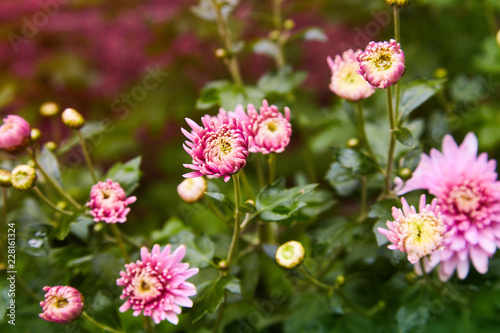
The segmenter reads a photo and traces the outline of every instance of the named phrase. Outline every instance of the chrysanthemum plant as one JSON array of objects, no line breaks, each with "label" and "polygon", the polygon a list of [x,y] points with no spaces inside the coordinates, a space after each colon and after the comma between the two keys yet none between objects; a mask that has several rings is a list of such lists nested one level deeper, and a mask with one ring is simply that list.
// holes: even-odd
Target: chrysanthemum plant
[{"label": "chrysanthemum plant", "polygon": [[[53,331],[65,324],[70,331],[106,332],[373,332],[418,332],[438,322],[458,332],[456,317],[466,330],[471,324],[469,304],[478,293],[465,279],[484,280],[500,242],[500,190],[495,161],[478,151],[478,138],[470,132],[459,146],[450,135],[444,136],[441,151],[432,148],[427,155],[420,141],[422,127],[417,115],[420,107],[442,89],[446,80],[406,79],[417,74],[403,52],[408,42],[400,39],[399,15],[409,1],[385,1],[393,14],[394,31],[388,41],[375,41],[317,60],[331,76],[327,85],[335,96],[333,106],[319,111],[301,100],[299,89],[308,73],[292,69],[288,45],[303,39],[325,42],[326,36],[318,29],[296,30],[292,20],[283,18],[284,0],[271,0],[269,35],[250,44],[253,53],[270,57],[273,67],[254,84],[243,76],[238,55],[246,50],[231,28],[238,0],[201,0],[191,11],[217,29],[221,42],[213,55],[225,65],[230,79],[210,82],[202,89],[194,111],[179,127],[184,143],[167,163],[182,165],[186,172],[176,175],[177,188],[156,188],[155,195],[171,192],[179,199],[172,205],[165,194],[165,203],[152,209],[135,190],[139,185],[141,156],[103,169],[109,162],[94,161],[88,141],[102,130],[73,109],[65,109],[62,119],[68,136],[62,141],[54,134],[52,144],[41,145],[27,121],[16,115],[6,117],[0,131],[0,147],[7,158],[0,171],[3,194],[3,224],[19,229],[17,265],[2,257],[1,270],[37,271],[37,277],[25,282],[18,272],[19,287],[37,307],[40,331]],[[41,115],[53,117],[59,109],[56,103],[42,105]],[[152,211],[168,218],[167,224],[149,220]],[[2,252],[7,254],[7,243],[2,239]]]}]

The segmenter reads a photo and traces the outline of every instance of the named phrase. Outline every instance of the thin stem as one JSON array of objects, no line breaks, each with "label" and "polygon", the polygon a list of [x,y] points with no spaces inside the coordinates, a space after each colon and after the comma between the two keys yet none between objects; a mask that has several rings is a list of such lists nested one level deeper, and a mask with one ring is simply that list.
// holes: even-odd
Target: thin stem
[{"label": "thin stem", "polygon": [[75,201],[56,181],[52,179],[38,161],[34,151],[28,149],[29,152],[35,165],[42,174],[45,180],[63,197],[74,206],[77,210],[81,210],[82,206]]},{"label": "thin stem", "polygon": [[126,263],[130,262],[130,259],[127,252],[122,239],[121,236],[120,231],[116,224],[112,222],[111,227],[112,231],[116,239],[117,244],[123,257],[124,258]]},{"label": "thin stem", "polygon": [[273,0],[273,18],[275,29],[280,33],[279,37],[276,42],[277,47],[278,51],[275,57],[276,63],[278,69],[286,65],[283,47],[282,33],[283,31],[282,27],[282,23],[281,6],[282,0]]},{"label": "thin stem", "polygon": [[239,237],[240,229],[240,214],[241,216],[240,207],[240,187],[239,174],[235,174],[233,177],[235,197],[235,218],[234,229],[232,239],[228,253],[227,260],[227,267],[229,268],[233,260],[237,245]]},{"label": "thin stem", "polygon": [[[269,244],[277,244],[277,240],[278,226],[275,222],[268,222],[264,224],[267,229],[267,240]],[[274,183],[275,179],[276,171],[276,154],[274,153],[270,153],[268,161],[269,180],[269,184],[270,184]]]},{"label": "thin stem", "polygon": [[398,7],[397,6],[393,6],[394,28],[394,33],[395,39],[399,44],[400,42],[400,14],[399,16],[400,11]]},{"label": "thin stem", "polygon": [[354,104],[357,112],[358,122],[357,120],[358,130],[358,135],[360,139],[362,145],[367,151],[370,157],[376,161],[376,157],[367,138],[365,126],[365,121],[361,102],[358,102]]},{"label": "thin stem", "polygon": [[156,332],[156,331],[153,325],[151,325],[151,322],[149,317],[145,316],[143,316],[143,325],[146,331],[147,332],[152,333]]},{"label": "thin stem", "polygon": [[360,214],[358,218],[358,222],[360,222],[364,221],[367,215],[367,188],[368,190],[367,181],[367,176],[362,176],[361,179],[361,187],[360,192],[361,190]]},{"label": "thin stem", "polygon": [[255,195],[251,186],[248,178],[244,169],[243,169],[239,171],[241,173],[242,183],[243,181],[243,186],[245,189],[245,191],[247,194],[251,199],[255,198]]},{"label": "thin stem", "polygon": [[119,232],[120,230],[120,235],[121,235],[124,241],[135,247],[140,249],[141,248],[143,247],[143,244],[140,243],[135,240],[129,236],[122,230],[118,228]]},{"label": "thin stem", "polygon": [[269,180],[269,184],[271,184],[275,181],[276,169],[276,154],[274,153],[270,153],[269,156],[268,162]]},{"label": "thin stem", "polygon": [[300,266],[299,270],[305,277],[305,278],[313,284],[332,293],[334,292],[335,288],[334,286],[326,284],[320,281],[308,273],[304,266]]},{"label": "thin stem", "polygon": [[76,130],[76,131],[78,135],[86,163],[88,168],[94,184],[98,182],[92,162],[87,148],[85,140],[80,130]]},{"label": "thin stem", "polygon": [[215,323],[213,329],[213,333],[217,333],[222,322],[223,315],[225,308],[227,296],[227,290],[224,290],[224,300],[220,306],[218,310],[218,311]]},{"label": "thin stem", "polygon": [[219,34],[224,43],[227,52],[229,52],[229,56],[226,60],[226,64],[236,86],[241,86],[243,85],[241,73],[239,64],[237,59],[232,53],[232,47],[233,43],[232,41],[231,32],[226,21],[223,16],[221,11],[222,7],[217,0],[212,0],[213,5],[216,13],[216,17],[218,28]]},{"label": "thin stem", "polygon": [[332,254],[330,258],[328,259],[328,263],[320,269],[318,271],[316,275],[316,278],[319,279],[323,278],[330,270],[333,267],[343,250],[344,249],[340,248]]},{"label": "thin stem", "polygon": [[265,186],[264,171],[263,172],[262,160],[261,162],[262,155],[260,154],[259,153],[256,157],[256,169],[259,182],[259,187],[262,188]]},{"label": "thin stem", "polygon": [[37,197],[43,201],[53,209],[58,212],[69,216],[73,215],[73,212],[67,211],[64,210],[59,208],[49,199],[43,194],[37,186],[35,186],[32,188],[33,192],[37,195]]},{"label": "thin stem", "polygon": [[91,317],[90,317],[86,311],[83,311],[82,316],[85,319],[90,323],[97,327],[102,331],[114,333],[126,333],[120,330],[116,330],[108,326],[98,322],[94,319]]},{"label": "thin stem", "polygon": [[394,159],[394,155],[396,140],[393,131],[396,129],[394,113],[393,109],[392,92],[390,87],[386,88],[387,98],[387,103],[389,118],[391,132],[390,133],[390,144],[388,153],[386,173],[384,194],[387,195],[391,193],[392,185],[392,170]]}]

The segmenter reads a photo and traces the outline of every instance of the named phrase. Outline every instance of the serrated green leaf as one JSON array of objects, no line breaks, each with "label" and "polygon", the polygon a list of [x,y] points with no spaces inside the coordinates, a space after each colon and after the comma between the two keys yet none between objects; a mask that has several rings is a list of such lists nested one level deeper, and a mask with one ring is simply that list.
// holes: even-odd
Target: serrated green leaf
[{"label": "serrated green leaf", "polygon": [[403,92],[401,98],[401,106],[399,112],[401,116],[399,121],[399,125],[403,124],[409,116],[415,109],[426,101],[435,94],[442,89],[445,80],[429,80],[423,79],[412,82],[408,87],[403,87]]},{"label": "serrated green leaf", "polygon": [[202,290],[199,295],[193,307],[193,323],[197,321],[202,318],[205,314],[209,313],[213,313],[217,310],[224,300],[225,289],[233,293],[240,293],[239,282],[236,278],[232,277],[219,277],[219,278]]},{"label": "serrated green leaf", "polygon": [[409,146],[413,146],[414,142],[413,136],[411,132],[408,128],[404,127],[399,127],[393,131],[393,134],[398,141],[404,145]]},{"label": "serrated green leaf", "polygon": [[264,221],[279,221],[287,219],[294,213],[307,204],[299,200],[304,196],[304,195],[312,191],[318,184],[311,184],[303,186],[299,186],[289,189],[285,189],[285,182],[284,178],[280,178],[275,182],[267,186],[257,195],[256,202],[257,211],[260,217]]},{"label": "serrated green leaf", "polygon": [[139,180],[142,174],[139,168],[142,160],[141,156],[137,156],[124,164],[120,163],[116,163],[108,172],[104,178],[107,179],[111,179],[115,182],[118,182],[126,193],[129,196],[139,185]]},{"label": "serrated green leaf", "polygon": [[337,160],[343,167],[352,171],[353,175],[368,175],[376,172],[379,168],[378,164],[372,159],[361,151],[351,149],[347,148],[331,148],[331,149]]}]

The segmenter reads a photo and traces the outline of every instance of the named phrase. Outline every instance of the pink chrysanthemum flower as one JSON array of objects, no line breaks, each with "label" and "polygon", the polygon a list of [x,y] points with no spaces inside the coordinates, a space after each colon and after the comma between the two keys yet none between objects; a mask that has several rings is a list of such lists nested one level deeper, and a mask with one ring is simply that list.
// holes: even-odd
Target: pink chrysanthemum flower
[{"label": "pink chrysanthemum flower", "polygon": [[357,56],[360,65],[358,73],[362,75],[368,83],[377,88],[384,89],[396,83],[401,78],[405,71],[405,57],[404,53],[401,49],[400,44],[393,39],[388,42],[386,41],[377,43],[373,41],[369,43],[364,52],[359,52]]},{"label": "pink chrysanthemum flower", "polygon": [[47,286],[42,289],[46,292],[44,301],[40,302],[40,305],[43,309],[43,313],[39,314],[39,317],[47,321],[65,324],[70,322],[79,317],[83,310],[84,302],[83,297],[77,289],[69,286],[57,286],[51,287]]},{"label": "pink chrysanthemum flower", "polygon": [[125,192],[122,188],[119,183],[115,182],[108,178],[106,182],[99,182],[91,188],[90,199],[87,205],[91,210],[90,212],[93,217],[95,222],[103,221],[107,223],[122,223],[126,221],[126,217],[130,210],[128,206],[136,201],[136,196],[127,197]]},{"label": "pink chrysanthemum flower", "polygon": [[358,73],[359,67],[359,63],[357,59],[357,53],[362,51],[357,49],[356,54],[351,48],[341,55],[343,56],[337,55],[333,61],[331,57],[326,58],[329,66],[330,66],[332,72],[331,83],[329,86],[332,92],[333,92],[340,97],[352,101],[357,101],[370,97],[375,91],[377,89],[370,84]]},{"label": "pink chrysanthemum flower", "polygon": [[126,300],[119,310],[124,312],[132,308],[134,317],[142,312],[144,316],[150,316],[156,324],[166,319],[173,324],[178,324],[178,316],[181,312],[181,307],[192,307],[193,303],[189,297],[196,294],[196,287],[191,283],[184,281],[198,272],[198,268],[189,268],[189,263],[181,263],[187,248],[182,244],[171,254],[171,246],[167,245],[161,252],[160,245],[155,244],[150,254],[146,247],[141,248],[141,259],[135,263],[125,264],[126,270],[120,272],[121,278],[117,279],[117,285],[124,287],[121,298]]},{"label": "pink chrysanthemum flower", "polygon": [[386,236],[392,244],[388,246],[389,249],[396,250],[407,253],[408,260],[413,264],[417,263],[422,257],[429,255],[438,250],[443,250],[442,244],[444,239],[452,234],[452,232],[447,232],[447,226],[445,222],[445,217],[441,214],[439,206],[437,204],[437,199],[433,199],[430,205],[426,203],[426,198],[423,194],[420,199],[419,208],[419,212],[417,212],[414,206],[409,206],[405,199],[401,197],[402,209],[392,207],[392,214],[395,220],[386,222],[389,229],[379,228],[377,230]]},{"label": "pink chrysanthemum flower", "polygon": [[26,120],[19,116],[15,115],[9,115],[3,119],[4,124],[0,126],[0,148],[5,150],[9,152],[15,152],[20,150],[24,148],[29,143],[31,136],[31,129],[29,124]]},{"label": "pink chrysanthemum flower", "polygon": [[196,171],[182,175],[188,179],[205,175],[209,178],[214,178],[223,177],[225,183],[230,179],[231,175],[236,173],[245,166],[248,155],[248,139],[239,120],[234,117],[230,118],[225,111],[222,110],[217,117],[203,117],[202,120],[203,127],[201,127],[192,120],[188,118],[185,119],[193,131],[191,133],[182,128],[182,133],[189,139],[183,146],[185,150],[189,153],[193,160],[193,164],[184,164],[185,167]]},{"label": "pink chrysanthemum flower", "polygon": [[292,128],[290,122],[290,109],[287,107],[284,108],[285,116],[279,112],[278,106],[270,105],[265,99],[258,112],[252,104],[248,105],[246,114],[242,106],[238,106],[230,116],[237,116],[242,123],[244,129],[248,136],[249,142],[249,151],[253,153],[260,153],[264,154],[275,153],[279,153],[283,152],[289,143],[292,132]]},{"label": "pink chrysanthemum flower", "polygon": [[495,160],[488,160],[487,154],[483,153],[478,156],[478,142],[476,136],[470,132],[459,147],[449,134],[444,137],[442,147],[442,153],[433,148],[430,152],[430,156],[423,154],[421,160],[412,177],[398,193],[402,194],[417,189],[425,189],[437,197],[442,213],[448,217],[447,222],[450,228],[456,229],[456,234],[444,241],[445,250],[439,253],[439,257],[429,263],[425,270],[429,270],[440,261],[439,271],[441,280],[448,280],[456,268],[459,278],[463,279],[469,274],[469,259],[479,273],[485,274],[488,269],[488,258],[492,256],[500,244],[500,183],[497,179]]}]

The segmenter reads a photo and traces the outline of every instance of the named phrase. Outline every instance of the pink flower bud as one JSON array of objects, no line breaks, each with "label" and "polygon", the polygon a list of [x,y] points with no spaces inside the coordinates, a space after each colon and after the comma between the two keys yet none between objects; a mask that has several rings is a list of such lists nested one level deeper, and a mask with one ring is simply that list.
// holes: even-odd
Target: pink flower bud
[{"label": "pink flower bud", "polygon": [[0,128],[0,148],[5,150],[9,152],[16,152],[25,148],[30,141],[31,135],[31,129],[29,124],[26,120],[19,116],[15,115],[9,115],[3,119],[4,123]]},{"label": "pink flower bud", "polygon": [[47,286],[42,289],[46,292],[44,301],[40,302],[40,305],[43,309],[43,313],[38,316],[47,321],[49,321],[64,324],[68,323],[78,318],[82,314],[84,303],[83,297],[77,289],[69,286],[57,286],[51,287]]}]

